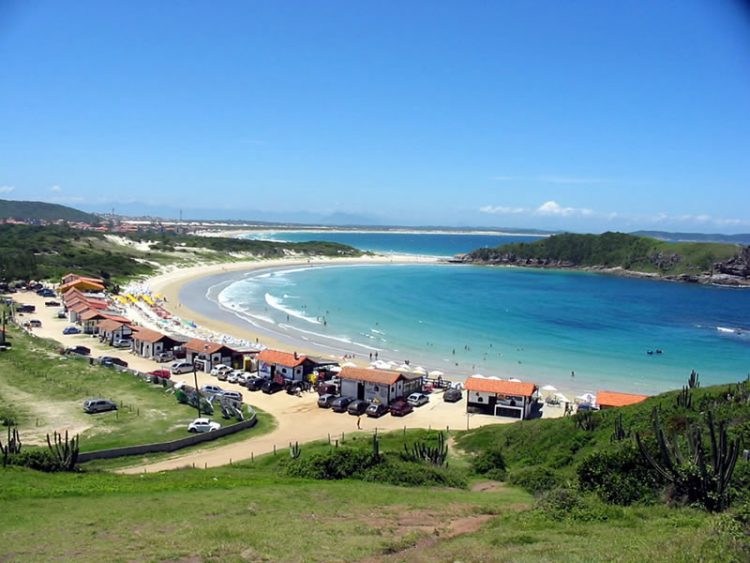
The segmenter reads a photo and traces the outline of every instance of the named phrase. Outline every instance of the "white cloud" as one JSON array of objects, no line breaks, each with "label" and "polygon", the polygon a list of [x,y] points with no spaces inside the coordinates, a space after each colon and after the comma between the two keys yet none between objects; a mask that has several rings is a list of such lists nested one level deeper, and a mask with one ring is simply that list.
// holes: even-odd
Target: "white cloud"
[{"label": "white cloud", "polygon": [[559,216],[566,217],[576,215],[590,216],[594,214],[593,210],[584,208],[564,207],[554,201],[550,200],[539,206],[534,212],[536,215],[549,216]]},{"label": "white cloud", "polygon": [[62,190],[62,188],[58,185],[54,185],[50,187],[50,191],[55,192],[61,192]]},{"label": "white cloud", "polygon": [[15,190],[15,187],[13,186],[2,185],[1,187],[0,185],[0,193],[9,193]]},{"label": "white cloud", "polygon": [[479,211],[483,213],[494,214],[519,214],[523,213],[528,212],[528,209],[521,207],[494,206],[490,205],[487,205],[480,208]]}]

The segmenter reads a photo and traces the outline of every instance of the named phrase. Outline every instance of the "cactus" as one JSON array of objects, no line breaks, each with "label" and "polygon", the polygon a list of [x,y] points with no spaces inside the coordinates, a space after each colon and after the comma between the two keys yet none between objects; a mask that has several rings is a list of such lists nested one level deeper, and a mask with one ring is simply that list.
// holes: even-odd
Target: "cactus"
[{"label": "cactus", "polygon": [[630,436],[630,430],[625,430],[622,417],[622,413],[619,413],[615,421],[615,427],[613,433],[611,437],[611,441],[622,441]]},{"label": "cactus", "polygon": [[376,459],[380,457],[379,440],[376,432],[373,436],[372,441],[372,454],[373,458],[377,458]]},{"label": "cactus", "polygon": [[8,426],[7,433],[7,442],[4,447],[0,440],[0,450],[3,456],[3,467],[7,466],[11,455],[15,455],[21,452],[22,443],[16,426]]},{"label": "cactus", "polygon": [[598,427],[599,423],[599,419],[595,417],[593,411],[588,411],[579,412],[575,414],[573,418],[575,423],[575,426],[583,431],[592,432]]},{"label": "cactus", "polygon": [[643,457],[659,474],[662,478],[674,486],[677,494],[686,497],[689,502],[698,502],[710,511],[721,511],[727,508],[730,502],[729,487],[740,450],[740,439],[730,440],[727,435],[726,422],[715,425],[711,410],[707,412],[707,424],[710,441],[710,456],[707,456],[703,444],[702,428],[696,425],[687,431],[688,456],[683,456],[675,435],[670,443],[665,434],[659,418],[658,412],[655,408],[652,414],[652,425],[659,452],[659,459],[653,456],[645,446],[639,434],[635,435],[637,445]]},{"label": "cactus", "polygon": [[692,409],[692,398],[691,387],[687,386],[683,386],[682,390],[676,398],[676,406],[687,409]]},{"label": "cactus", "polygon": [[688,380],[688,385],[691,389],[700,387],[699,376],[699,374],[694,370],[692,370]]},{"label": "cactus", "polygon": [[291,442],[290,442],[289,446],[290,456],[293,459],[297,459],[300,457],[301,453],[301,449],[298,444],[298,442],[295,442],[293,446]]},{"label": "cactus", "polygon": [[436,466],[444,466],[446,463],[448,451],[444,433],[440,432],[438,435],[438,442],[437,446],[432,447],[421,441],[415,442],[410,448],[407,444],[403,444],[407,458],[416,461],[426,461]]},{"label": "cactus", "polygon": [[70,440],[66,430],[64,440],[61,434],[55,431],[54,434],[54,446],[48,433],[47,436],[47,443],[51,453],[58,463],[61,469],[65,471],[71,471],[75,470],[76,465],[79,453],[79,436],[77,435]]}]

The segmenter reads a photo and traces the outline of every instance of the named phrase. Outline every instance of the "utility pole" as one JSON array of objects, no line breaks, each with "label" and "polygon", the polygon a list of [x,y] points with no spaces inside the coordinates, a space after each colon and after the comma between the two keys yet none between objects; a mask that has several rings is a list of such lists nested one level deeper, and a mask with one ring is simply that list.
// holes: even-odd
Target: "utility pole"
[{"label": "utility pole", "polygon": [[198,418],[202,417],[201,416],[201,411],[200,406],[201,396],[198,385],[197,378],[197,366],[194,357],[193,362],[193,369],[194,381],[196,397],[196,406]]}]

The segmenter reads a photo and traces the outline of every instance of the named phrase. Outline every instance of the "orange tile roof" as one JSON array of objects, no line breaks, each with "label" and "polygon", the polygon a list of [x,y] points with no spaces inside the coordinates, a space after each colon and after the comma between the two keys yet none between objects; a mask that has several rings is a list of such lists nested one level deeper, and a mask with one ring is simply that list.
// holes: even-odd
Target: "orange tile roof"
[{"label": "orange tile roof", "polygon": [[133,322],[129,319],[118,315],[103,313],[102,313],[106,318],[125,324],[129,325]]},{"label": "orange tile roof", "polygon": [[212,354],[217,352],[226,346],[222,345],[224,344],[211,342],[199,339],[192,339],[184,344],[185,349],[195,352],[202,353],[207,353]]},{"label": "orange tile roof", "polygon": [[97,310],[89,309],[80,313],[80,318],[85,321],[91,320],[97,317],[101,317],[103,319],[108,317]]},{"label": "orange tile roof", "polygon": [[150,329],[139,327],[137,331],[133,335],[132,339],[136,340],[152,343],[156,342],[164,338],[168,338],[167,336],[159,332]]},{"label": "orange tile roof", "polygon": [[297,355],[290,353],[272,350],[263,350],[257,356],[258,360],[262,361],[269,364],[276,364],[288,367],[295,367],[301,365],[308,358],[303,355]]},{"label": "orange tile roof", "polygon": [[638,403],[643,401],[650,396],[644,395],[608,391],[598,391],[596,396],[598,405],[608,407],[620,407]]},{"label": "orange tile roof", "polygon": [[105,287],[101,282],[96,281],[81,279],[77,279],[64,284],[59,287],[58,291],[65,293],[72,288],[77,288],[78,285],[83,285],[91,289],[99,291],[103,291]]},{"label": "orange tile roof", "polygon": [[397,382],[404,374],[395,371],[385,370],[371,369],[352,367],[343,367],[338,375],[342,379],[346,379],[362,381],[384,385],[391,385]]},{"label": "orange tile roof", "polygon": [[81,301],[68,307],[69,310],[78,313],[80,313],[86,310],[91,309],[87,302],[85,302]]},{"label": "orange tile roof", "polygon": [[97,323],[97,328],[101,329],[107,332],[116,330],[124,326],[128,326],[127,323],[123,323],[110,318],[107,318]]},{"label": "orange tile roof", "polygon": [[532,396],[537,389],[536,384],[525,382],[516,382],[498,379],[471,377],[466,380],[465,386],[466,390],[507,395],[524,396],[528,397]]}]

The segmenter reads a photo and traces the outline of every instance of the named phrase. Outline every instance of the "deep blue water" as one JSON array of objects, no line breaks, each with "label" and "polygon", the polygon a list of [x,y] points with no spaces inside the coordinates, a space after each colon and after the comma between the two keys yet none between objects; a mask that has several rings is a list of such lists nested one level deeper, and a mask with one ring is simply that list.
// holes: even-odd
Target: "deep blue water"
[{"label": "deep blue water", "polygon": [[295,242],[302,242],[316,240],[335,242],[350,245],[361,250],[383,253],[404,254],[414,254],[432,256],[451,256],[483,247],[493,247],[512,242],[531,242],[541,237],[535,236],[518,236],[486,234],[426,233],[345,232],[277,231],[246,235],[247,238],[262,238],[272,240]]},{"label": "deep blue water", "polygon": [[[479,373],[524,379],[578,391],[604,389],[651,393],[682,386],[692,368],[699,371],[704,384],[738,381],[750,371],[750,291],[624,278],[585,273],[452,265],[373,265],[300,268],[274,272],[255,272],[223,289],[219,301],[270,331],[320,343],[322,352],[349,350],[364,358],[377,351],[381,360],[406,360],[451,374]],[[659,348],[664,354],[646,354]]]}]

